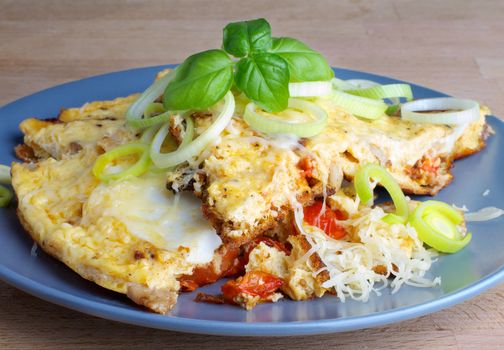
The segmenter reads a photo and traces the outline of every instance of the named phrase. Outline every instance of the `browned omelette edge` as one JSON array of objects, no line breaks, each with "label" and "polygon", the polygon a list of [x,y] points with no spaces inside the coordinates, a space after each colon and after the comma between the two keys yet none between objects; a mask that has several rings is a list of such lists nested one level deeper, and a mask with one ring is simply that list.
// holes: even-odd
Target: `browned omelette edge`
[{"label": "browned omelette edge", "polygon": [[[128,283],[128,286],[126,295],[134,302],[151,310],[161,314],[165,314],[171,310],[176,304],[178,293],[169,289],[157,289],[151,288],[135,283]],[[98,281],[111,278],[111,276],[105,274],[96,269],[82,266],[69,266],[65,261],[51,245],[38,237],[29,222],[24,216],[21,210],[17,209],[16,212],[21,224],[26,232],[38,246],[41,249],[46,253],[67,266],[78,274],[83,278],[99,285]]]}]

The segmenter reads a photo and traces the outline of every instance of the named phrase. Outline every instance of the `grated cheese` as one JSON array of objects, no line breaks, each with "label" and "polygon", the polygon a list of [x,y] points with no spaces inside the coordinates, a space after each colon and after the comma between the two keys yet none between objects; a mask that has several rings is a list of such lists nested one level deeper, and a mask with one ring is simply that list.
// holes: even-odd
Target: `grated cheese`
[{"label": "grated cheese", "polygon": [[469,210],[465,204],[461,207],[456,206],[458,205],[453,204],[452,205],[454,208],[464,212],[468,212]]},{"label": "grated cheese", "polygon": [[34,242],[30,251],[30,255],[35,258],[38,256],[38,246],[36,242]]},{"label": "grated cheese", "polygon": [[[435,253],[424,248],[423,243],[418,239],[415,229],[408,225],[389,225],[380,220],[385,214],[382,208],[378,207],[373,208],[361,207],[358,215],[339,223],[349,232],[348,240],[335,240],[329,237],[322,231],[316,227],[303,224],[303,212],[300,203],[293,203],[296,224],[299,230],[311,245],[311,249],[302,258],[300,263],[307,260],[311,254],[317,253],[326,267],[314,272],[315,276],[323,271],[329,272],[329,278],[322,286],[326,288],[334,288],[339,299],[343,302],[348,298],[366,302],[372,293],[380,295],[383,288],[390,286],[394,294],[405,284],[417,287],[432,287],[440,284],[439,276],[432,280],[425,278],[425,274],[431,267]],[[374,271],[378,266],[383,267],[386,273],[381,274]]]},{"label": "grated cheese", "polygon": [[464,215],[467,222],[481,221],[485,221],[492,220],[498,218],[503,215],[504,215],[504,210],[499,208],[493,207],[486,207],[476,211],[478,212],[467,213]]}]

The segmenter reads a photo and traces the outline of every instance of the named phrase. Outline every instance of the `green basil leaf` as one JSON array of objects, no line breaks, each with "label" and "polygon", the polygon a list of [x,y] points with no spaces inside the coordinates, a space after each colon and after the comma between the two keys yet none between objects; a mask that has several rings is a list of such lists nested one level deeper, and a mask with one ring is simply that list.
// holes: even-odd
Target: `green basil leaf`
[{"label": "green basil leaf", "polygon": [[172,81],[168,84],[163,96],[163,103],[166,110],[204,109],[217,103],[228,92],[232,85],[233,81],[233,67],[234,63],[224,51],[220,50],[209,50],[192,55],[187,58],[181,65],[177,67],[175,76]]},{"label": "green basil leaf", "polygon": [[271,29],[270,25],[264,18],[254,20],[230,23],[223,29],[223,47],[226,52],[236,57],[244,57],[254,52],[266,51],[272,46]]},{"label": "green basil leaf", "polygon": [[334,77],[334,73],[326,60],[323,56],[300,41],[292,38],[285,37],[281,38],[273,38],[272,52],[277,54],[288,62],[291,79],[291,81],[295,82],[310,81],[329,80]]},{"label": "green basil leaf", "polygon": [[262,108],[269,112],[276,112],[284,110],[288,106],[289,90],[288,86],[289,82],[289,69],[286,61],[278,55],[270,53],[259,53],[246,58],[242,58],[237,65],[235,80],[237,87]]}]

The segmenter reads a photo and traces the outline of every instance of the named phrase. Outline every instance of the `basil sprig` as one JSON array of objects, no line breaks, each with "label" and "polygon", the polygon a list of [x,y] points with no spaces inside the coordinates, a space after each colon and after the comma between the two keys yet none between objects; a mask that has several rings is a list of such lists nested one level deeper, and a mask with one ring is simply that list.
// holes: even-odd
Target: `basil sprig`
[{"label": "basil sprig", "polygon": [[[324,57],[300,41],[290,38],[272,38],[271,33],[271,27],[265,19],[254,20],[230,23],[223,29],[223,41],[222,50],[209,50],[195,54],[186,59],[176,70],[175,78],[168,84],[164,94],[163,101],[166,110],[205,109],[218,102],[229,91],[233,84],[249,98],[265,110],[271,112],[283,111],[288,106],[289,91],[288,86],[289,82],[328,80],[333,77],[333,72]],[[240,58],[237,62],[230,57]]]}]

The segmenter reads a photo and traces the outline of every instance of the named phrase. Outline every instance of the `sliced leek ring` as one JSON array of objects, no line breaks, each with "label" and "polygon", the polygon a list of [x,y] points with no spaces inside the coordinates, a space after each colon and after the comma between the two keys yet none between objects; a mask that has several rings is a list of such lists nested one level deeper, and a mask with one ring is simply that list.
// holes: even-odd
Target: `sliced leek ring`
[{"label": "sliced leek ring", "polygon": [[420,240],[436,250],[446,253],[454,253],[462,249],[471,241],[472,235],[469,233],[462,237],[456,226],[464,222],[463,215],[453,207],[443,202],[430,200],[421,203],[413,212],[408,220],[412,227],[414,227]]},{"label": "sliced leek ring", "polygon": [[169,83],[173,78],[175,74],[175,69],[164,76],[154,82],[150,87],[146,89],[134,103],[130,106],[125,115],[127,123],[128,124],[134,127],[139,124],[145,111],[149,104],[153,103],[157,98],[161,96],[164,92]]},{"label": "sliced leek ring", "polygon": [[312,137],[322,132],[326,126],[328,117],[326,111],[314,103],[303,100],[291,98],[288,104],[288,110],[282,114],[289,113],[289,110],[300,110],[306,118],[306,113],[312,116],[313,120],[304,122],[294,121],[287,118],[281,118],[280,115],[276,116],[268,114],[261,109],[253,102],[249,103],[245,108],[244,117],[245,122],[255,130],[267,134],[290,134],[305,138]]},{"label": "sliced leek ring", "polygon": [[224,104],[220,113],[213,123],[201,134],[193,140],[193,133],[194,126],[190,117],[186,117],[187,126],[186,133],[182,143],[177,150],[167,153],[161,153],[161,147],[165,139],[169,133],[169,124],[167,123],[161,127],[153,139],[150,148],[150,156],[153,162],[158,168],[165,169],[181,164],[200,154],[208,144],[217,138],[227,126],[232,118],[235,108],[235,101],[232,93],[228,92],[224,98]]},{"label": "sliced leek ring", "polygon": [[412,90],[410,85],[406,84],[390,84],[386,85],[378,85],[371,87],[367,88],[346,90],[345,92],[354,95],[374,99],[378,100],[385,99],[397,98],[402,97],[409,101],[413,99],[413,95]]},{"label": "sliced leek ring", "polygon": [[[116,180],[121,180],[126,178],[139,176],[146,172],[148,169],[150,162],[148,150],[148,146],[142,143],[132,143],[119,146],[99,156],[94,165],[92,171],[95,177],[104,182],[108,182]],[[107,172],[106,169],[111,163],[120,158],[133,155],[139,154],[138,160],[131,166],[118,172]]]},{"label": "sliced leek ring", "polygon": [[[333,78],[332,83],[335,89],[342,91],[349,94],[366,98],[377,100],[389,99],[393,105],[389,105],[385,111],[385,114],[390,115],[394,114],[400,107],[400,98],[403,97],[408,101],[412,100],[413,96],[412,90],[410,84],[390,84],[382,85],[376,82],[369,80],[356,79],[344,80]],[[366,118],[367,113],[361,111],[362,115],[359,116]],[[377,119],[372,117],[367,119]],[[370,115],[374,115],[372,111]]]},{"label": "sliced leek ring", "polygon": [[10,184],[11,182],[11,172],[10,174],[11,168],[8,166],[0,164],[0,183],[5,184]]},{"label": "sliced leek ring", "polygon": [[290,97],[316,97],[325,96],[331,94],[332,90],[332,85],[331,81],[312,81],[314,82],[309,82],[289,83],[289,93]]},{"label": "sliced leek ring", "polygon": [[389,106],[381,100],[376,100],[364,97],[352,95],[342,91],[333,90],[332,98],[334,103],[344,109],[348,112],[356,116],[367,119],[373,120],[382,117]]},{"label": "sliced leek ring", "polygon": [[[170,111],[166,111],[161,103],[151,103],[147,105],[143,114],[144,117],[140,119],[129,120],[127,124],[135,128],[143,129],[147,128],[169,121],[172,114]],[[158,115],[151,116],[156,113]]]},{"label": "sliced leek ring", "polygon": [[354,184],[355,190],[360,200],[367,205],[371,204],[373,200],[373,189],[371,186],[370,179],[376,180],[383,187],[387,190],[392,199],[396,209],[396,213],[387,215],[384,220],[390,224],[397,223],[405,223],[409,214],[408,202],[403,192],[395,180],[385,168],[375,164],[367,164],[359,168],[354,177]]},{"label": "sliced leek ring", "polygon": [[0,185],[0,208],[8,205],[13,197],[13,195],[11,191],[5,187]]},{"label": "sliced leek ring", "polygon": [[[421,99],[406,103],[401,106],[401,116],[403,120],[419,123],[443,124],[450,125],[460,125],[476,121],[480,118],[480,109],[479,105],[476,101],[465,99],[461,99],[449,97],[439,98]],[[423,111],[436,111],[438,110],[448,110],[445,112],[419,113]]]}]

